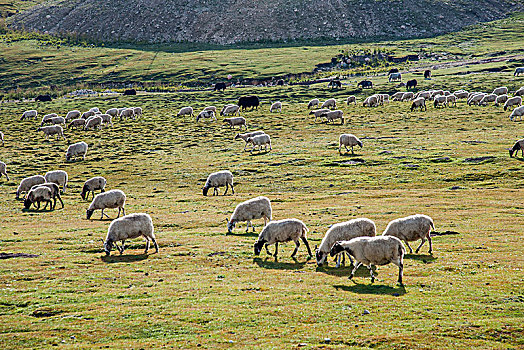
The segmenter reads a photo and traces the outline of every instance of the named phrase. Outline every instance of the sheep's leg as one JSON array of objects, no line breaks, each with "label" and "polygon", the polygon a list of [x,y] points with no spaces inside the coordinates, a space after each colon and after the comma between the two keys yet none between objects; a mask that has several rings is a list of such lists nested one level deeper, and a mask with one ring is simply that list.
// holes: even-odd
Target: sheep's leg
[{"label": "sheep's leg", "polygon": [[292,258],[295,257],[295,256],[298,251],[299,245],[300,247],[300,242],[297,240],[295,241],[294,242],[296,246],[291,256]]},{"label": "sheep's leg", "polygon": [[213,196],[219,195],[218,194],[218,189],[219,188],[215,187],[213,189]]},{"label": "sheep's leg", "polygon": [[431,254],[432,254],[432,241],[430,233],[429,232],[427,237],[429,242],[429,249],[428,253]]},{"label": "sheep's leg", "polygon": [[351,146],[351,150],[353,156],[354,153],[353,146]]},{"label": "sheep's leg", "polygon": [[234,189],[233,184],[230,185],[232,190],[232,194],[236,193],[234,191]]},{"label": "sheep's leg", "polygon": [[409,249],[411,255],[413,252],[413,251],[409,244],[407,240],[403,241],[405,242]]},{"label": "sheep's leg", "polygon": [[309,245],[307,239],[305,237],[301,237],[301,239],[305,245],[308,251],[309,256],[311,257],[313,256]]},{"label": "sheep's leg", "polygon": [[391,262],[399,267],[399,273],[398,282],[401,286],[403,284],[402,280],[403,276],[403,264],[402,259],[399,258],[397,261],[393,261]]},{"label": "sheep's leg", "polygon": [[352,279],[353,278],[355,273],[357,270],[362,264],[363,263],[359,262],[358,263],[354,268],[351,273],[349,277],[349,279]]},{"label": "sheep's leg", "polygon": [[60,195],[58,194],[57,196],[61,204],[62,210],[64,208],[64,204],[62,200]]},{"label": "sheep's leg", "polygon": [[255,229],[253,224],[251,222],[252,232],[255,232]]},{"label": "sheep's leg", "polygon": [[152,238],[153,243],[155,248],[156,253],[160,252],[159,251],[159,248],[155,238]]},{"label": "sheep's leg", "polygon": [[145,254],[147,254],[150,246],[150,242],[148,238],[146,236],[146,245]]},{"label": "sheep's leg", "polygon": [[368,267],[367,265],[367,267],[369,270],[371,278],[371,282],[373,283],[375,279],[375,277],[373,273],[372,266],[370,263]]},{"label": "sheep's leg", "polygon": [[418,247],[415,251],[415,253],[418,253],[420,249],[424,244],[426,242],[426,238],[422,238],[421,241],[420,245]]},{"label": "sheep's leg", "polygon": [[40,201],[36,202],[36,209],[39,210],[40,210],[40,202],[38,202]]},{"label": "sheep's leg", "polygon": [[248,220],[246,224],[246,231],[244,232],[248,233],[249,231],[248,232],[249,228],[249,225],[252,223]]},{"label": "sheep's leg", "polygon": [[120,245],[119,247],[116,241],[114,243],[116,249],[119,251],[119,252],[121,256],[123,252],[122,251],[120,247]]},{"label": "sheep's leg", "polygon": [[120,208],[122,209],[123,216],[127,215],[125,213],[125,207]]},{"label": "sheep's leg", "polygon": [[347,255],[352,265],[354,266],[354,262],[350,254],[346,252]]},{"label": "sheep's leg", "polygon": [[53,202],[52,209],[53,211],[56,206],[56,204],[57,200],[55,195],[53,198]]},{"label": "sheep's leg", "polygon": [[341,146],[342,146],[340,143],[339,148],[339,155],[341,152]]},{"label": "sheep's leg", "polygon": [[226,181],[226,189],[223,195],[225,196],[227,194],[229,187],[229,185]]},{"label": "sheep's leg", "polygon": [[44,210],[48,209],[47,208],[48,203],[49,203],[47,200],[43,209]]},{"label": "sheep's leg", "polygon": [[[103,212],[103,208],[102,210],[102,215],[101,219],[103,219],[104,214],[109,220],[111,218],[106,214]],[[118,219],[118,216],[117,217]]]},{"label": "sheep's leg", "polygon": [[347,145],[344,145],[345,148],[347,153],[349,152],[349,148],[348,150]]},{"label": "sheep's leg", "polygon": [[265,248],[268,255],[272,255],[269,250],[268,245],[269,244],[265,244]]},{"label": "sheep's leg", "polygon": [[338,268],[340,267],[341,256],[340,252],[335,258],[336,263],[337,262],[335,267]]},{"label": "sheep's leg", "polygon": [[125,249],[125,240],[122,240],[122,242],[121,246],[122,250],[121,249],[122,252],[122,254]]},{"label": "sheep's leg", "polygon": [[276,258],[278,254],[278,242],[276,242],[275,245],[275,253],[272,255]]}]

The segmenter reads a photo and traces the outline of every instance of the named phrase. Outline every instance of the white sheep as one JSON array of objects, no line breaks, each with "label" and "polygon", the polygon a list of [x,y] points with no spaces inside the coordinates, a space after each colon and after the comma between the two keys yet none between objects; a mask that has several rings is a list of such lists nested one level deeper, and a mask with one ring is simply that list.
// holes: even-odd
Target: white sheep
[{"label": "white sheep", "polygon": [[70,129],[79,127],[83,128],[85,124],[86,120],[81,118],[78,118],[73,120],[68,124],[67,128]]},{"label": "white sheep", "polygon": [[344,123],[344,118],[343,111],[339,110],[333,110],[335,111],[330,111],[325,113],[321,115],[321,117],[326,118],[328,124],[331,121],[334,125],[334,120],[339,119],[341,120],[341,125],[345,124]]},{"label": "white sheep", "polygon": [[326,100],[321,106],[322,109],[327,108],[336,108],[336,100],[332,98]]},{"label": "white sheep", "polygon": [[272,209],[270,201],[267,197],[261,196],[243,202],[237,205],[229,221],[226,217],[228,233],[232,233],[232,231],[237,223],[242,222],[247,222],[246,227],[246,233],[248,231],[250,224],[254,233],[254,225],[250,221],[257,219],[264,218],[264,225],[266,224],[267,220],[272,221]]},{"label": "white sheep", "polygon": [[497,95],[495,94],[486,94],[479,103],[479,105],[487,105],[487,103],[491,102],[495,102],[497,97]]},{"label": "white sheep", "polygon": [[126,108],[122,110],[119,115],[120,120],[122,120],[126,118],[133,118],[134,120],[134,112],[133,108]]},{"label": "white sheep", "polygon": [[89,207],[86,212],[87,216],[87,219],[90,219],[94,211],[98,209],[102,210],[101,221],[105,215],[108,219],[110,217],[103,212],[107,208],[118,208],[118,212],[117,219],[120,215],[121,210],[125,216],[125,207],[126,196],[123,191],[119,190],[111,190],[99,194],[94,197]]},{"label": "white sheep", "polygon": [[42,117],[41,126],[43,126],[45,124],[50,122],[52,118],[58,117],[59,116],[55,113],[51,113],[51,114],[44,115],[43,119]]},{"label": "white sheep", "polygon": [[20,120],[37,118],[38,114],[39,113],[35,110],[28,110],[23,113],[20,119]]},{"label": "white sheep", "polygon": [[98,117],[102,118],[102,123],[105,124],[109,124],[113,127],[114,126],[112,122],[112,116],[108,114],[99,114]]},{"label": "white sheep", "polygon": [[221,116],[234,115],[239,115],[240,106],[233,104],[229,104],[225,106],[224,106],[220,113]]},{"label": "white sheep", "polygon": [[93,194],[92,195],[93,200],[95,196],[95,190],[101,190],[101,193],[105,192],[105,187],[107,183],[106,179],[103,177],[99,176],[88,179],[85,183],[84,183],[81,194],[81,198],[84,200],[88,199],[89,193]]},{"label": "white sheep", "polygon": [[387,94],[379,94],[377,95],[381,98],[380,99],[382,105],[386,103],[389,103],[390,102],[389,95]]},{"label": "white sheep", "polygon": [[316,98],[309,101],[308,105],[308,109],[310,109],[314,107],[317,107],[320,103],[319,99]]},{"label": "white sheep", "polygon": [[494,94],[498,96],[499,95],[507,94],[508,92],[508,88],[504,86],[505,87],[499,87],[493,90],[492,94]]},{"label": "white sheep", "polygon": [[501,95],[497,96],[496,100],[494,105],[497,106],[506,102],[509,98],[510,97],[506,94]]},{"label": "white sheep", "polygon": [[509,98],[504,105],[504,111],[505,111],[510,107],[516,106],[520,106],[522,103],[522,98],[519,96],[514,96],[516,97]]},{"label": "white sheep", "polygon": [[[356,96],[352,95],[351,95],[347,97],[346,104],[349,105],[350,103],[354,103],[355,105],[357,104],[356,100]],[[389,99],[389,94],[388,96],[388,101]]]},{"label": "white sheep", "polygon": [[445,97],[444,91],[442,90],[431,90],[431,94],[430,99],[433,100],[436,96],[440,95],[444,95]]},{"label": "white sheep", "polygon": [[74,111],[69,111],[66,115],[65,119],[67,120],[65,121],[69,121],[76,118],[80,118],[81,114],[82,113],[78,110],[72,110]]},{"label": "white sheep", "polygon": [[520,88],[515,92],[514,96],[524,96],[524,86]]},{"label": "white sheep", "polygon": [[450,108],[452,104],[455,108],[456,107],[457,99],[455,95],[453,94],[449,94],[451,95],[446,96],[446,105]]},{"label": "white sheep", "polygon": [[[375,224],[372,220],[365,218],[359,218],[332,225],[326,233],[319,247],[315,249],[317,265],[322,267],[328,256],[333,245],[338,241],[348,241],[357,237],[367,236],[372,237],[376,236],[376,228]],[[341,258],[345,260],[345,254],[338,254],[336,267],[339,268]],[[350,260],[353,262],[350,256]]]},{"label": "white sheep", "polygon": [[101,110],[97,107],[92,107],[89,111],[96,113],[99,113],[100,111]]},{"label": "white sheep", "polygon": [[280,112],[282,112],[282,102],[278,101],[273,103],[272,104],[269,111],[271,113],[278,110]]},{"label": "white sheep", "polygon": [[215,116],[217,112],[217,108],[214,106],[208,106],[204,108],[204,111],[213,111],[215,114]]},{"label": "white sheep", "polygon": [[88,148],[88,144],[82,141],[77,143],[76,143],[69,146],[66,152],[66,161],[70,161],[73,157],[82,156],[82,159],[85,160],[85,156],[87,152]]},{"label": "white sheep", "polygon": [[23,179],[20,183],[17,189],[15,198],[18,199],[20,194],[24,192],[28,192],[33,186],[45,183],[46,181],[44,177],[40,175],[33,175],[35,176],[28,177]]},{"label": "white sheep", "polygon": [[409,101],[413,99],[414,97],[414,93],[412,92],[407,92],[402,95],[401,101]]},{"label": "white sheep", "polygon": [[60,186],[62,186],[63,193],[67,192],[66,191],[68,179],[68,175],[66,171],[60,170],[54,170],[56,171],[51,171],[47,172],[44,176],[45,180],[50,183],[54,183]]},{"label": "white sheep", "polygon": [[354,154],[353,147],[357,145],[361,147],[362,149],[362,143],[360,139],[354,135],[352,134],[341,134],[339,138],[339,154],[341,154],[341,148],[343,145],[348,153],[349,151],[348,146],[351,147],[351,153]]},{"label": "white sheep", "polygon": [[37,210],[40,210],[40,202],[46,202],[45,206],[42,210],[46,210],[48,203],[51,211],[53,208],[52,200],[53,198],[51,189],[45,186],[36,186],[29,191],[25,200],[24,201],[24,205],[25,209],[29,209],[32,204],[36,203]]},{"label": "white sheep", "polygon": [[364,107],[368,106],[369,107],[375,107],[379,106],[379,99],[377,95],[371,95],[364,100],[363,105]]},{"label": "white sheep", "polygon": [[223,195],[226,195],[230,185],[234,195],[233,178],[233,174],[229,171],[225,171],[221,171],[213,173],[209,175],[205,184],[203,188],[203,196],[207,196],[209,188],[213,187],[213,195],[219,195],[218,188],[221,187],[227,187]]},{"label": "white sheep", "polygon": [[247,131],[247,128],[246,119],[242,117],[233,117],[231,118],[227,118],[223,119],[223,123],[227,123],[231,126],[229,127],[232,128],[235,126],[239,126],[239,127],[241,130],[243,125]]},{"label": "white sheep", "polygon": [[[120,254],[123,254],[125,247],[125,240],[136,238],[143,236],[146,241],[145,255],[148,252],[150,244],[150,239],[153,243],[157,254],[159,249],[154,232],[154,228],[151,217],[147,214],[143,213],[133,213],[114,220],[113,220],[109,226],[108,231],[104,245],[104,250],[107,256],[109,256],[114,244]],[[117,242],[122,241],[120,248],[117,243]]]},{"label": "white sheep", "polygon": [[203,110],[197,115],[196,120],[198,123],[199,119],[211,118],[210,119],[218,120],[217,119],[215,115],[215,112],[211,110]]},{"label": "white sheep", "polygon": [[426,241],[426,238],[429,242],[429,254],[432,254],[432,242],[430,232],[435,229],[433,221],[428,215],[418,214],[396,219],[389,222],[382,236],[393,236],[405,242],[411,254],[413,252],[408,242],[411,241],[415,241],[421,238],[421,243],[414,253],[417,253]]},{"label": "white sheep", "polygon": [[317,118],[321,118],[321,116],[325,113],[329,112],[331,110],[327,109],[320,109],[318,110],[313,110],[309,112],[309,115],[314,115],[315,117],[314,121],[316,122]]},{"label": "white sheep", "polygon": [[395,101],[401,101],[404,94],[404,92],[398,92],[394,93],[391,97],[392,100]]},{"label": "white sheep", "polygon": [[480,105],[480,103],[482,100],[486,95],[485,93],[478,93],[470,96],[467,101],[468,106],[473,105]]},{"label": "white sheep", "polygon": [[177,117],[182,116],[188,115],[192,117],[194,115],[193,108],[191,107],[185,107],[181,108],[177,115]]},{"label": "white sheep", "polygon": [[[512,159],[513,155],[514,153],[516,158],[518,155],[518,151],[521,150],[521,155],[523,159],[524,157],[524,139],[521,139],[517,141],[511,149],[509,149],[509,154]],[[0,168],[1,170],[1,166]]]},{"label": "white sheep", "polygon": [[59,117],[54,117],[48,120],[48,124],[49,123],[53,125],[58,125],[62,124],[65,125],[66,121],[64,117],[63,117],[57,116]]},{"label": "white sheep", "polygon": [[463,90],[458,90],[453,93],[457,98],[458,99],[460,99],[467,98],[469,94],[467,91]]},{"label": "white sheep", "polygon": [[427,91],[421,91],[414,96],[414,100],[416,100],[418,98],[424,98],[425,100],[429,100],[431,96],[431,92]]},{"label": "white sheep", "polygon": [[307,232],[309,231],[305,224],[301,221],[293,218],[294,219],[285,219],[276,221],[272,221],[267,224],[260,233],[257,241],[254,245],[254,252],[257,257],[265,245],[267,254],[271,255],[268,248],[269,245],[275,244],[275,253],[272,255],[276,258],[278,254],[278,243],[293,241],[295,244],[295,248],[291,256],[293,258],[296,254],[300,245],[299,239],[303,241],[308,251],[309,257],[312,257],[312,253],[307,240]]},{"label": "white sheep", "polygon": [[515,108],[512,112],[509,117],[512,122],[515,119],[516,122],[516,118],[519,117],[519,120],[522,120],[522,116],[524,115],[524,106],[520,106],[520,107]]},{"label": "white sheep", "polygon": [[61,137],[65,140],[66,139],[63,133],[63,129],[62,126],[58,125],[53,125],[51,126],[46,126],[40,127],[36,130],[38,131],[42,131],[46,136],[46,140],[49,140],[49,136],[56,135],[56,138],[59,139],[61,135]]},{"label": "white sheep", "polygon": [[140,118],[138,117],[142,116],[143,111],[141,107],[133,107],[132,109],[134,114],[134,117]]},{"label": "white sheep", "polygon": [[249,137],[246,139],[246,143],[250,144],[254,145],[253,146],[250,152],[252,153],[256,146],[258,146],[258,151],[260,152],[263,145],[265,147],[265,151],[267,151],[267,147],[269,144],[269,149],[271,152],[272,148],[270,136],[264,133],[264,134],[257,135]]},{"label": "white sheep", "polygon": [[384,265],[392,263],[399,267],[398,283],[402,285],[403,273],[403,260],[405,253],[405,248],[402,243],[398,238],[390,236],[378,236],[374,237],[359,237],[346,241],[340,241],[335,243],[331,249],[330,255],[334,256],[344,251],[355,258],[357,262],[348,279],[353,279],[355,273],[359,267],[363,264],[369,269],[372,283],[374,282],[375,278],[373,274],[373,265]]},{"label": "white sheep", "polygon": [[106,110],[105,114],[107,114],[115,118],[119,115],[118,108],[111,108],[107,110]]},{"label": "white sheep", "polygon": [[[53,203],[51,207],[51,211],[52,210],[56,207],[57,197],[60,202],[63,209],[64,208],[64,204],[60,195],[60,191],[59,186],[55,183],[47,182],[42,184],[33,186],[31,189],[32,190],[37,187],[43,186],[49,188],[51,191],[51,196],[54,202]],[[25,208],[29,210],[29,207]]]},{"label": "white sheep", "polygon": [[6,163],[0,161],[0,178],[3,175],[5,175],[7,179],[7,181],[10,181],[10,179],[7,173],[6,168]]},{"label": "white sheep", "polygon": [[98,129],[100,130],[102,126],[102,122],[103,120],[99,115],[88,118],[86,121],[83,129],[84,131],[92,128],[93,130]]},{"label": "white sheep", "polygon": [[254,136],[265,134],[264,132],[259,130],[260,131],[257,131],[241,134],[240,133],[235,136],[234,140],[236,140],[241,139],[245,141],[244,151],[245,151],[248,144],[247,139]]},{"label": "white sheep", "polygon": [[95,112],[90,110],[91,111],[87,111],[83,113],[82,112],[81,118],[86,119],[92,116],[95,116],[96,114]]},{"label": "white sheep", "polygon": [[426,99],[423,97],[418,97],[412,101],[412,104],[410,110],[413,112],[416,108],[420,108],[421,112],[422,110],[427,111],[426,103]]}]

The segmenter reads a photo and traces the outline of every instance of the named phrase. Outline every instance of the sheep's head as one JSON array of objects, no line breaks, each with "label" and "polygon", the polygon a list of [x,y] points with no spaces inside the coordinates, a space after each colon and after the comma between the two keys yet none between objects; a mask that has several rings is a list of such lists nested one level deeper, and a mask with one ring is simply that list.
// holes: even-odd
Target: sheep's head
[{"label": "sheep's head", "polygon": [[85,199],[87,191],[88,193],[87,189],[87,185],[84,185],[81,193],[81,197],[84,201]]},{"label": "sheep's head", "polygon": [[88,220],[90,219],[94,211],[95,210],[89,209],[86,211],[86,216]]},{"label": "sheep's head", "polygon": [[344,251],[344,249],[340,242],[336,242],[333,246],[330,251],[330,256],[332,257],[343,251]]},{"label": "sheep's head", "polygon": [[328,255],[318,249],[318,247],[315,247],[315,253],[317,264],[318,266],[322,266],[324,263]]},{"label": "sheep's head", "polygon": [[109,240],[106,240],[104,243],[104,250],[106,254],[106,256],[109,256],[111,251],[113,247],[113,242]]},{"label": "sheep's head", "polygon": [[260,254],[262,248],[267,241],[264,239],[259,239],[254,245],[254,252],[255,256],[261,255]]},{"label": "sheep's head", "polygon": [[230,234],[235,227],[235,221],[231,220],[230,222],[226,217],[227,225],[228,233]]},{"label": "sheep's head", "polygon": [[24,207],[25,209],[29,209],[32,203],[32,202],[29,197],[28,195],[24,201]]},{"label": "sheep's head", "polygon": [[203,195],[206,196],[207,196],[208,190],[209,190],[209,186],[204,186],[203,189]]}]

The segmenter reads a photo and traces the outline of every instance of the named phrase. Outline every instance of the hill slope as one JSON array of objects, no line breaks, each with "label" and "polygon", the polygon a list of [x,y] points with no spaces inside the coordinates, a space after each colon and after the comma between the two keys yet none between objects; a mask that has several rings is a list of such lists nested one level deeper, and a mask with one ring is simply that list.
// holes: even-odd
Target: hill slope
[{"label": "hill slope", "polygon": [[474,2],[463,0],[449,2],[444,0],[288,0],[105,0],[51,0],[31,8],[15,16],[11,22],[12,27],[53,33],[74,32],[101,41],[178,42],[197,42],[227,44],[250,41],[256,41],[331,38],[355,38],[431,36],[460,29],[471,24],[503,18],[509,12],[524,9],[523,0],[479,0]]}]

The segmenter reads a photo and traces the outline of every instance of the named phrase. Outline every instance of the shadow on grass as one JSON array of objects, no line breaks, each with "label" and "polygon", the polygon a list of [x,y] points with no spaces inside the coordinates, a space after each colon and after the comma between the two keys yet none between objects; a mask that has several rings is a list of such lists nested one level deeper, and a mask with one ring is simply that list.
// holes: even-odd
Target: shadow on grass
[{"label": "shadow on grass", "polygon": [[258,237],[259,235],[259,233],[253,232],[242,232],[236,233],[232,232],[234,233],[226,233],[227,236],[236,236],[253,237]]},{"label": "shadow on grass", "polygon": [[[333,276],[340,277],[348,277],[355,266],[351,264],[345,266],[337,268],[333,266],[334,267],[321,266],[323,267],[317,267],[315,271],[323,273]],[[370,276],[369,270],[365,266],[361,265],[355,273],[354,277],[361,277],[365,278]],[[376,267],[372,265],[372,269],[375,276],[380,275],[376,271]]]},{"label": "shadow on grass", "polygon": [[433,256],[432,254],[407,254],[403,257],[406,259],[409,259],[419,261],[426,263],[435,261],[439,258]]},{"label": "shadow on grass", "polygon": [[388,295],[399,296],[406,294],[404,286],[400,285],[393,287],[387,285],[365,284],[359,284],[353,281],[354,285],[336,285],[332,286],[337,290],[340,290],[354,293],[363,294]]},{"label": "shadow on grass", "polygon": [[126,263],[140,261],[148,259],[149,255],[147,254],[140,254],[138,255],[121,255],[107,256],[105,255],[101,257],[102,261],[106,262],[107,263]]},{"label": "shadow on grass", "polygon": [[250,156],[256,157],[257,156],[265,155],[271,152],[270,151],[269,149],[265,151],[259,151],[255,150],[253,154],[253,152],[249,152]]},{"label": "shadow on grass", "polygon": [[22,209],[22,212],[27,213],[40,213],[51,212],[55,210],[53,209],[42,209],[42,208],[37,210],[36,208],[24,209],[26,208]]},{"label": "shadow on grass", "polygon": [[[290,258],[294,260],[294,263],[280,262],[278,261],[278,257],[276,258],[268,256],[267,258],[254,258],[253,261],[255,263],[260,267],[268,269],[289,270],[296,270],[300,269],[304,267],[307,261],[303,262],[299,262],[296,258]],[[279,258],[282,259],[284,258]]]}]

